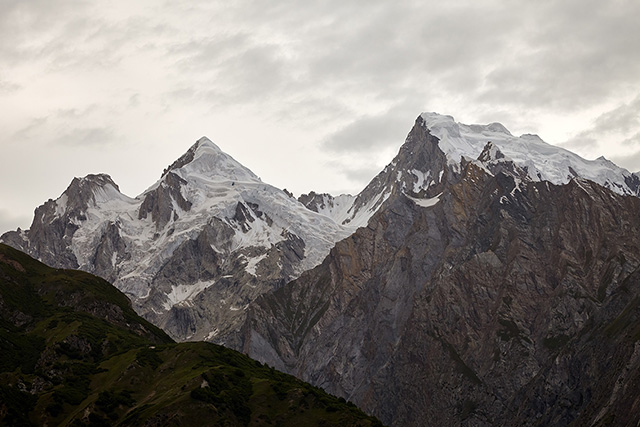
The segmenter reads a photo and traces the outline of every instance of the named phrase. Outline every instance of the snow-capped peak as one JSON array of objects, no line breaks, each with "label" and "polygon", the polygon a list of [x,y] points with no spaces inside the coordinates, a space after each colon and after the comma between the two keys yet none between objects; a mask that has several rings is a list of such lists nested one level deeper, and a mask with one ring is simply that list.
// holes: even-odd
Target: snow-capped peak
[{"label": "snow-capped peak", "polygon": [[199,139],[198,139],[194,145],[195,145],[197,149],[210,149],[214,150],[218,152],[222,152],[222,150],[206,136],[204,136]]},{"label": "snow-capped peak", "polygon": [[74,178],[69,186],[62,195],[60,201],[66,206],[68,200],[79,208],[84,209],[88,206],[94,206],[115,200],[131,200],[121,193],[118,186],[108,174],[91,174],[81,178]]},{"label": "snow-capped peak", "polygon": [[175,171],[181,178],[186,179],[193,177],[197,179],[204,179],[210,181],[221,182],[225,181],[234,182],[260,182],[260,178],[247,168],[225,153],[214,143],[206,137],[202,137],[182,156],[177,160],[162,173],[164,177],[169,171]]},{"label": "snow-capped peak", "polygon": [[519,137],[514,136],[500,123],[492,123],[488,125],[468,125],[456,122],[453,117],[432,113],[422,113],[421,117],[430,133],[439,139],[439,147],[446,155],[450,164],[458,164],[462,158],[479,159],[489,140],[495,148],[516,165],[526,171],[531,179],[535,181],[545,180],[557,184],[565,184],[575,177],[580,177],[591,180],[620,194],[640,195],[640,186],[637,178],[628,171],[603,158],[587,160],[565,149],[548,144],[536,135],[526,134]]}]

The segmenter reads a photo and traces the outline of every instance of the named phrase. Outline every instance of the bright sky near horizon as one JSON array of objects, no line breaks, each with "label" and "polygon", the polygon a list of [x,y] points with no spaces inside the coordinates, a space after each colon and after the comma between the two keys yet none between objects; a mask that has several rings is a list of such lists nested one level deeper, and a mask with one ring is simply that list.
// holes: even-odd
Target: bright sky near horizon
[{"label": "bright sky near horizon", "polygon": [[448,114],[464,124],[502,122],[513,134],[536,133],[549,143],[561,145],[589,159],[603,155],[631,171],[640,171],[640,4],[637,0],[500,1],[496,0],[425,1],[341,0],[307,1],[209,0],[169,1],[0,0],[0,232],[31,225],[33,210],[49,198],[58,198],[74,177],[94,173],[109,173],[125,194],[134,197],[153,184],[164,169],[204,135],[267,182],[299,194],[308,191],[357,193],[395,155],[417,116],[425,110]]}]

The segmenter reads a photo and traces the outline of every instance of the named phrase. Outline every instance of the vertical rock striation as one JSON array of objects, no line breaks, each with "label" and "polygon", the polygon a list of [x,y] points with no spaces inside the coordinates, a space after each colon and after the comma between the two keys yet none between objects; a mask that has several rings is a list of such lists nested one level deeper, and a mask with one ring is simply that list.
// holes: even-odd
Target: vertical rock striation
[{"label": "vertical rock striation", "polygon": [[[488,143],[475,160],[463,157],[459,163],[446,162],[436,148],[438,143],[419,118],[405,145],[389,168],[372,182],[371,188],[386,188],[390,195],[366,226],[336,245],[322,264],[277,291],[261,296],[250,306],[244,329],[244,352],[346,398],[393,425],[455,425],[553,425],[637,422],[640,398],[634,391],[640,379],[637,320],[640,315],[640,231],[639,198],[619,195],[591,181],[576,178],[561,186],[530,178],[529,171]],[[416,181],[390,180],[409,170],[420,170],[423,176],[443,176],[419,192],[414,187]],[[421,159],[420,165],[406,165],[405,160]]]}]

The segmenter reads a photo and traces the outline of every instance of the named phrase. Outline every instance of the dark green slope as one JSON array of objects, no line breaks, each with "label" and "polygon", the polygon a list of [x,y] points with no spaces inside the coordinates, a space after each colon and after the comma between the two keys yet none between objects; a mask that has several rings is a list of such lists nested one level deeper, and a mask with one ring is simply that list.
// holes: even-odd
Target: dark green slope
[{"label": "dark green slope", "polygon": [[229,349],[206,343],[175,343],[163,332],[135,314],[125,296],[104,280],[83,272],[53,269],[8,246],[0,244],[0,425],[318,425],[379,425],[378,421],[365,415],[351,404]]}]

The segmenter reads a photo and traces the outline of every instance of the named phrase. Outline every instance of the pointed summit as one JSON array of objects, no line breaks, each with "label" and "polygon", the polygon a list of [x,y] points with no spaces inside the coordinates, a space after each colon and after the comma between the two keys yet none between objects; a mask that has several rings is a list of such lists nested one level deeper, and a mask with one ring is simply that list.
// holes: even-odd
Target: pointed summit
[{"label": "pointed summit", "polygon": [[194,145],[198,149],[202,148],[203,149],[209,149],[214,150],[219,152],[223,151],[214,143],[208,138],[204,136],[199,139],[198,139]]},{"label": "pointed summit", "polygon": [[179,174],[183,179],[188,179],[188,175],[196,175],[217,181],[260,181],[260,179],[252,172],[223,151],[214,143],[206,137],[201,137],[195,144],[190,147],[188,151],[163,171],[162,177],[165,177],[169,172],[173,171],[182,170]]},{"label": "pointed summit", "polygon": [[219,148],[212,143],[207,137],[203,136],[192,145],[185,154],[184,154],[169,166],[162,171],[162,177],[172,170],[181,168],[192,161],[193,161],[196,152],[201,145],[207,145],[209,144],[219,151]]},{"label": "pointed summit", "polygon": [[[366,225],[371,216],[394,194],[404,193],[413,197],[432,197],[441,192],[446,178],[445,173],[447,158],[439,147],[439,140],[432,135],[427,126],[429,122],[424,117],[419,116],[395,158],[358,194],[342,223],[350,225],[361,226]],[[427,117],[434,119],[453,122],[453,117],[432,115]]]}]

